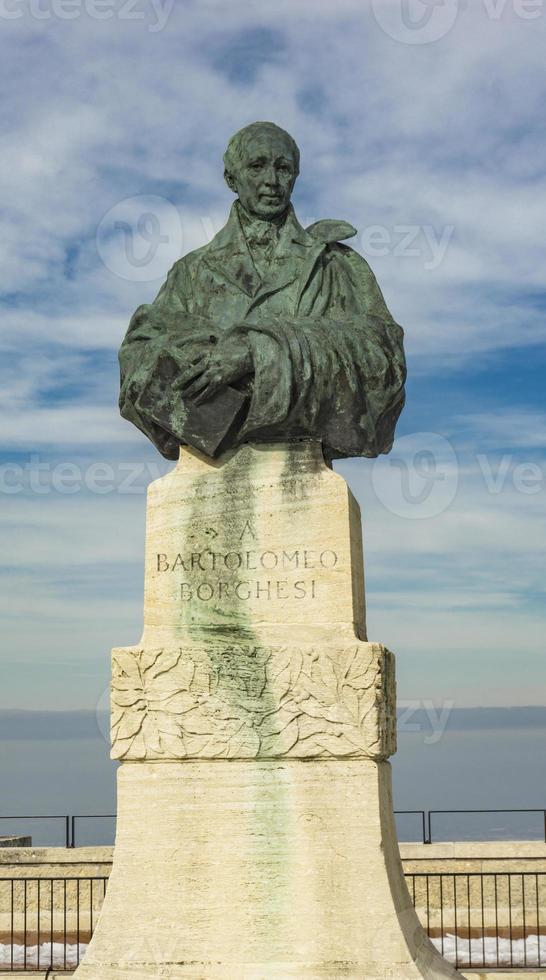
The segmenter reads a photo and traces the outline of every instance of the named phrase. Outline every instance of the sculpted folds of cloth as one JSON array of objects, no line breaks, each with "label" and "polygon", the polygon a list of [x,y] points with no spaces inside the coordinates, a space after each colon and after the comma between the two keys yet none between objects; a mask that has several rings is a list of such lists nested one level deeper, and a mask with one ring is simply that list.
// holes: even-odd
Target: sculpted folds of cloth
[{"label": "sculpted folds of cloth", "polygon": [[141,429],[167,459],[177,459],[180,444],[189,444],[211,456],[246,442],[277,442],[300,438],[320,440],[326,459],[356,456],[374,457],[391,449],[396,423],[404,403],[405,364],[402,329],[393,321],[368,262],[344,242],[357,233],[346,221],[323,220],[303,229],[289,200],[299,171],[299,151],[292,137],[271,123],[255,123],[234,135],[224,156],[226,182],[237,195],[227,223],[209,244],[176,261],[153,304],[140,306],[134,314],[120,352],[121,378],[120,413]]}]

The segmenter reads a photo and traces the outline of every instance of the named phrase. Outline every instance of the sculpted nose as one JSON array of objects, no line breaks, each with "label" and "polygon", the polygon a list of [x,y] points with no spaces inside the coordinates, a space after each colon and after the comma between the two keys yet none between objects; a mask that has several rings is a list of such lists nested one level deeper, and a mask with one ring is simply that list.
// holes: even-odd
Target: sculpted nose
[{"label": "sculpted nose", "polygon": [[278,183],[276,168],[272,165],[267,167],[265,171],[263,176],[264,182],[267,186],[274,186]]}]

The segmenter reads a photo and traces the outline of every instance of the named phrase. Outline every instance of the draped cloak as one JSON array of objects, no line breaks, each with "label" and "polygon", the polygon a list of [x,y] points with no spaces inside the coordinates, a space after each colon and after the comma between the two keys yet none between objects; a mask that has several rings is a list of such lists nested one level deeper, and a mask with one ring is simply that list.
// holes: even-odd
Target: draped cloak
[{"label": "draped cloak", "polygon": [[396,422],[404,404],[405,363],[402,330],[391,317],[373,273],[365,259],[341,241],[357,233],[347,222],[323,220],[305,230],[299,223],[291,206],[279,231],[275,249],[261,276],[253,261],[241,220],[240,203],[235,201],[227,223],[209,244],[176,261],[154,302],[137,308],[120,350],[121,385],[120,412],[146,434],[166,458],[177,459],[179,441],[138,408],[138,398],[161,352],[172,354],[182,368],[190,364],[206,343],[220,339],[225,331],[246,336],[252,357],[254,372],[237,386],[248,393],[246,415],[230,439],[229,447],[249,441],[266,442],[305,438],[320,440],[328,459],[356,456],[374,457],[391,450]]}]

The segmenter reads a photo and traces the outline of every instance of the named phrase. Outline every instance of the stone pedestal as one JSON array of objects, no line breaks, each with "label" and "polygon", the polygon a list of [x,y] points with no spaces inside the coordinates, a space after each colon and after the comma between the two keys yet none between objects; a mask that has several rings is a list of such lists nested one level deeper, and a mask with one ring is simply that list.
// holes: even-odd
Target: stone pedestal
[{"label": "stone pedestal", "polygon": [[165,977],[216,980],[349,977],[370,980],[457,977],[431,946],[417,920],[402,874],[393,819],[388,757],[395,751],[394,658],[382,645],[366,641],[360,510],[342,478],[325,465],[318,443],[296,443],[288,445],[246,446],[213,462],[185,448],[176,469],[149,488],[148,503],[144,633],[139,646],[113,650],[112,717],[113,756],[124,761],[119,772],[118,823],[114,864],[101,916],[85,960],[76,973],[78,980],[136,980]]}]

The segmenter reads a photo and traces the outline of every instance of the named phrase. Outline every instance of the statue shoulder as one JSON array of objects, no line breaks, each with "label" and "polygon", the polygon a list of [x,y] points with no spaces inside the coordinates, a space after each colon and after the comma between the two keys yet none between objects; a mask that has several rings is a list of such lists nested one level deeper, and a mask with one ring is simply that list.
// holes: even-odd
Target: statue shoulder
[{"label": "statue shoulder", "polygon": [[323,219],[306,228],[306,233],[327,246],[327,252],[329,259],[347,264],[356,275],[363,276],[367,279],[375,281],[375,277],[369,264],[365,258],[351,246],[345,244],[345,240],[357,236],[357,230],[348,222],[341,220]]},{"label": "statue shoulder", "polygon": [[[346,222],[332,222],[325,223],[336,229],[336,237],[326,242],[325,259],[342,277],[347,277],[352,285],[353,296],[360,296],[362,307],[367,313],[375,315],[384,320],[388,320],[401,334],[401,328],[395,324],[385,302],[383,295],[373,271],[366,258],[342,240],[338,230],[345,228],[351,228],[350,235],[356,234],[356,230]],[[317,222],[315,227],[322,226],[324,222]]]},{"label": "statue shoulder", "polygon": [[207,252],[209,246],[205,245],[198,248],[187,253],[175,261],[168,273],[169,277],[177,278],[186,276],[194,267],[198,263],[201,256]]},{"label": "statue shoulder", "polygon": [[305,228],[306,232],[318,241],[327,244],[332,244],[340,242],[353,237],[357,234],[357,230],[348,222],[342,220],[328,219],[323,219]]},{"label": "statue shoulder", "polygon": [[200,263],[201,256],[205,255],[210,246],[206,245],[191,251],[176,260],[169,270],[164,285],[163,289],[171,290],[184,291],[192,282],[195,276],[195,272]]},{"label": "statue shoulder", "polygon": [[366,258],[354,248],[338,240],[328,245],[328,253],[331,260],[339,262],[346,268],[351,270],[352,274],[367,279],[376,280],[372,269]]}]

